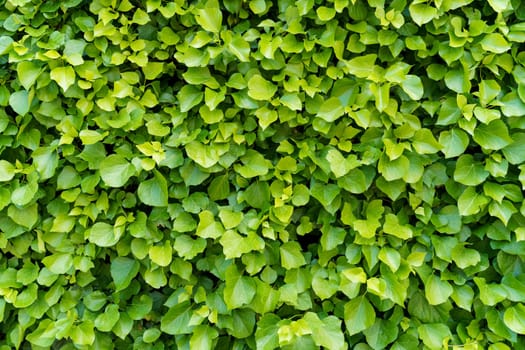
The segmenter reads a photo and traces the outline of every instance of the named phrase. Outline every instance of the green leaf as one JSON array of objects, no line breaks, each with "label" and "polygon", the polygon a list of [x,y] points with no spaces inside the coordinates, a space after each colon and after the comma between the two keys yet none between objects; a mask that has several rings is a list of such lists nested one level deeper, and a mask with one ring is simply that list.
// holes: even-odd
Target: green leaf
[{"label": "green leaf", "polygon": [[109,332],[113,328],[120,318],[119,309],[118,305],[114,304],[109,304],[105,309],[103,313],[99,314],[96,318],[94,322],[94,326],[100,331],[105,332]]},{"label": "green leaf", "polygon": [[257,349],[264,350],[273,350],[279,346],[279,341],[278,332],[279,328],[278,322],[280,321],[279,317],[275,315],[270,313],[266,313],[260,319],[257,324],[257,329],[255,335]]},{"label": "green leaf", "polygon": [[71,86],[75,83],[76,76],[73,67],[68,66],[66,67],[58,67],[54,68],[50,71],[50,75],[51,79],[55,81],[63,90],[65,92]]},{"label": "green leaf", "polygon": [[318,111],[317,116],[330,123],[340,118],[344,113],[344,108],[339,98],[335,97],[330,97],[322,103]]},{"label": "green leaf", "polygon": [[397,339],[399,331],[398,330],[398,325],[391,320],[385,320],[377,318],[373,326],[365,330],[364,333],[366,337],[367,343],[369,345],[374,349],[383,349],[387,347],[392,342]]},{"label": "green leaf", "polygon": [[187,112],[200,103],[203,99],[204,94],[199,87],[191,85],[184,85],[177,94],[177,99],[179,103],[181,113],[182,112]]},{"label": "green leaf", "polygon": [[81,323],[72,327],[69,335],[74,344],[79,345],[90,346],[94,343],[95,339],[94,325],[92,320],[87,320],[81,322]]},{"label": "green leaf", "polygon": [[220,155],[217,149],[212,145],[205,145],[197,141],[192,141],[186,145],[186,152],[191,159],[201,166],[205,168],[209,168],[216,164],[220,160]]},{"label": "green leaf", "polygon": [[250,51],[251,51],[249,43],[240,35],[235,35],[231,41],[229,42],[227,47],[229,51],[235,55],[241,62],[250,62]]},{"label": "green leaf", "polygon": [[522,303],[518,303],[510,307],[505,310],[503,318],[505,325],[515,332],[519,334],[525,334],[525,307]]},{"label": "green leaf", "polygon": [[116,228],[106,223],[101,222],[97,222],[91,227],[87,230],[85,234],[88,240],[93,243],[101,247],[109,247],[115,245],[118,241],[122,233],[121,232],[120,228]]},{"label": "green leaf", "polygon": [[374,72],[375,66],[375,62],[377,58],[377,54],[369,54],[350,59],[349,61],[345,62],[347,69],[349,73],[354,75],[359,78],[368,78]]},{"label": "green leaf", "polygon": [[506,10],[508,10],[512,9],[511,1],[509,0],[488,0],[489,5],[493,8],[495,12],[500,13]]},{"label": "green leaf", "polygon": [[10,205],[8,208],[7,214],[15,223],[28,229],[33,227],[37,222],[39,217],[38,208],[38,203],[34,203],[31,205],[26,207],[20,208],[14,205]]},{"label": "green leaf", "polygon": [[287,242],[283,244],[279,248],[281,260],[281,264],[284,268],[288,270],[296,268],[303,266],[306,262],[303,254],[302,253],[300,245],[296,242]]},{"label": "green leaf", "polygon": [[113,280],[115,284],[116,291],[123,290],[128,287],[135,277],[139,271],[139,264],[137,260],[125,257],[115,257],[111,262],[110,273]]},{"label": "green leaf", "polygon": [[266,208],[270,206],[270,189],[268,183],[258,181],[253,183],[245,190],[243,198],[249,205],[255,208],[261,209]]},{"label": "green leaf", "polygon": [[255,100],[268,101],[273,97],[277,90],[277,86],[274,85],[269,81],[265,79],[259,74],[254,74],[248,81],[247,85],[248,89],[248,95]]},{"label": "green leaf", "polygon": [[137,193],[139,198],[141,202],[147,205],[158,207],[166,207],[168,204],[168,189],[167,182],[160,172],[154,170],[154,177],[148,180],[144,181],[139,184]]},{"label": "green leaf", "polygon": [[206,349],[210,350],[214,349],[214,339],[218,337],[218,333],[216,329],[210,326],[206,325],[199,325],[194,328],[189,343],[190,349],[201,349],[206,350]]},{"label": "green leaf", "polygon": [[365,296],[359,296],[346,303],[344,307],[344,320],[348,333],[351,335],[357,334],[370,327],[374,324],[376,318],[376,314],[375,310],[368,300]]},{"label": "green leaf", "polygon": [[401,82],[401,86],[404,92],[413,100],[420,100],[424,94],[424,90],[423,85],[421,80],[418,76],[414,75],[406,75],[404,80]]},{"label": "green leaf", "polygon": [[491,33],[484,36],[480,43],[483,50],[499,54],[506,52],[510,49],[510,45],[507,41],[501,34],[497,33]]},{"label": "green leaf", "polygon": [[440,133],[439,139],[439,143],[441,146],[441,150],[444,154],[446,158],[453,158],[462,155],[465,151],[469,143],[469,138],[467,134],[461,129],[453,128],[454,129],[444,131]]},{"label": "green leaf", "polygon": [[474,110],[474,114],[476,118],[480,121],[485,124],[489,124],[492,121],[499,119],[501,115],[500,111],[492,109],[485,108],[479,107],[475,107]]},{"label": "green leaf", "polygon": [[207,190],[210,200],[215,201],[225,199],[230,195],[230,186],[228,173],[220,176],[215,177],[210,183]]},{"label": "green leaf", "polygon": [[460,269],[465,269],[470,266],[474,266],[478,264],[481,260],[480,254],[477,250],[473,249],[465,248],[463,244],[458,244],[452,250],[451,255],[452,259]]},{"label": "green leaf", "polygon": [[441,280],[441,278],[433,274],[428,277],[428,278],[425,282],[425,295],[430,305],[438,305],[446,302],[453,293],[453,289],[449,282]]},{"label": "green leaf", "polygon": [[191,305],[189,301],[185,301],[176,304],[168,310],[168,312],[162,316],[161,320],[160,329],[163,332],[171,335],[190,334],[194,327],[189,324],[192,314],[191,309]]},{"label": "green leaf", "polygon": [[[513,142],[507,146],[502,149],[503,154],[508,162],[515,165],[525,162],[525,133],[514,133],[510,135],[513,140]],[[0,167],[1,169],[1,164]]]},{"label": "green leaf", "polygon": [[273,123],[278,120],[278,115],[277,111],[270,109],[265,106],[261,108],[260,108],[255,111],[255,115],[256,115],[259,121],[259,124],[263,130],[267,128]]},{"label": "green leaf", "polygon": [[478,126],[474,131],[474,135],[473,137],[474,141],[484,148],[490,150],[499,150],[503,148],[512,143],[513,141],[509,135],[507,127],[502,120],[495,120],[486,125],[484,124]]},{"label": "green leaf", "polygon": [[11,181],[15,175],[15,168],[11,163],[7,161],[2,159],[1,161],[0,159],[0,182],[4,182]]},{"label": "green leaf", "polygon": [[240,158],[243,165],[235,164],[233,169],[238,173],[244,178],[251,178],[259,176],[266,175],[269,171],[271,163],[266,160],[263,155],[253,150],[248,150],[245,155]]},{"label": "green leaf", "polygon": [[467,187],[461,194],[458,199],[458,207],[460,215],[465,216],[474,215],[480,212],[489,202],[489,198],[481,194],[477,193],[474,187]]},{"label": "green leaf", "polygon": [[241,275],[235,266],[236,265],[232,265],[227,268],[225,277],[224,300],[229,310],[236,309],[244,305],[248,305],[253,299],[256,293],[256,282],[251,278]]},{"label": "green leaf", "polygon": [[437,9],[424,3],[412,3],[409,7],[409,11],[410,15],[416,24],[420,26],[424,25],[432,20],[436,17],[438,12]]},{"label": "green leaf", "polygon": [[427,347],[431,350],[438,350],[443,349],[444,343],[447,337],[451,337],[452,336],[449,328],[445,324],[437,323],[432,323],[428,324],[424,324],[418,327],[418,332],[420,338]]},{"label": "green leaf", "polygon": [[382,155],[379,161],[378,166],[379,171],[387,181],[392,181],[400,179],[404,177],[407,173],[409,169],[410,165],[410,161],[406,156],[402,155],[394,160],[389,160],[386,155]]},{"label": "green leaf", "polygon": [[111,187],[123,187],[126,183],[135,173],[135,169],[132,164],[127,161],[123,156],[115,154],[116,155],[111,155],[103,159],[100,163],[99,167],[100,175],[105,184]]},{"label": "green leaf", "polygon": [[445,84],[448,88],[455,92],[459,94],[464,93],[468,93],[471,88],[471,83],[464,71],[464,69],[452,69],[447,71],[444,78]]},{"label": "green leaf", "polygon": [[22,61],[17,64],[17,72],[18,78],[23,87],[28,90],[32,87],[41,73],[42,69],[41,65],[33,61]]},{"label": "green leaf", "polygon": [[149,256],[152,262],[160,266],[164,267],[169,266],[172,260],[172,249],[170,241],[166,241],[163,245],[150,246],[149,251]]},{"label": "green leaf", "polygon": [[341,320],[334,316],[329,316],[321,320],[318,315],[312,312],[307,312],[303,318],[308,324],[311,330],[313,340],[317,346],[322,346],[328,349],[341,349],[345,348],[344,334],[341,330]]},{"label": "green leaf", "polygon": [[73,266],[73,258],[71,254],[67,253],[55,253],[57,254],[49,255],[42,259],[42,263],[53,273],[58,275],[62,275],[67,273]]},{"label": "green leaf", "polygon": [[29,112],[32,100],[32,95],[28,91],[23,90],[17,91],[11,94],[9,98],[9,104],[13,111],[19,115],[24,116]]},{"label": "green leaf", "polygon": [[498,96],[501,91],[501,88],[497,81],[493,80],[482,80],[479,84],[479,98],[483,107],[492,101]]},{"label": "green leaf", "polygon": [[464,154],[459,157],[456,163],[454,174],[454,180],[462,184],[469,186],[475,186],[483,183],[489,174],[479,162],[475,160],[473,156],[469,154]]},{"label": "green leaf", "polygon": [[204,9],[197,9],[195,15],[195,19],[197,22],[204,30],[215,33],[219,33],[222,23],[222,13],[218,5],[217,1],[208,1]]}]

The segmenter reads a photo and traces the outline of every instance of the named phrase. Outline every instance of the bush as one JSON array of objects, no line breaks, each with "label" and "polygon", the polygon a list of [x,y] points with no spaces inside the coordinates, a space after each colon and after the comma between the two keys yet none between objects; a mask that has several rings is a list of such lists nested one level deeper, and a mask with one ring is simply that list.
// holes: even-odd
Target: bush
[{"label": "bush", "polygon": [[67,0],[63,1],[0,0],[0,321],[0,349],[286,349],[430,349],[453,348],[498,350],[525,347],[525,209],[522,191],[525,185],[525,55],[521,50],[525,37],[525,7],[517,0],[401,0],[265,1]]}]

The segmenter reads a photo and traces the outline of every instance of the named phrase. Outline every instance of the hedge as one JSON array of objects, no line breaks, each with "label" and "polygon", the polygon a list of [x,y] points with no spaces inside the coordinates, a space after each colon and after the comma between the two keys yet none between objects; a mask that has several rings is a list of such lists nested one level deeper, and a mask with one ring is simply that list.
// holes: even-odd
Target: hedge
[{"label": "hedge", "polygon": [[0,0],[0,350],[15,349],[385,349],[525,349],[525,207],[523,200],[525,181],[525,6],[520,0],[277,0],[145,0]]}]

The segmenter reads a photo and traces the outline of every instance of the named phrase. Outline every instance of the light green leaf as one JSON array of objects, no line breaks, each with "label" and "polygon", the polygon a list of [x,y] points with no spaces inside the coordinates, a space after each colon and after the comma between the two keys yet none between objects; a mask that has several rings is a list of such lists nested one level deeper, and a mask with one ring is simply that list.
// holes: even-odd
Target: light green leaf
[{"label": "light green leaf", "polygon": [[149,251],[149,256],[152,262],[160,266],[166,267],[171,263],[173,254],[172,253],[172,249],[170,241],[165,241],[163,245],[158,245],[150,246]]},{"label": "light green leaf", "polygon": [[351,59],[345,63],[347,69],[349,73],[354,75],[359,78],[369,78],[374,71],[375,67],[375,62],[377,58],[377,54],[367,54],[367,55],[356,57]]},{"label": "light green leaf", "polygon": [[491,52],[500,54],[505,52],[510,49],[510,45],[507,41],[501,34],[497,33],[491,33],[484,36],[480,43],[483,50]]},{"label": "light green leaf", "polygon": [[116,154],[109,156],[105,158],[100,162],[99,169],[100,175],[102,179],[108,186],[113,187],[123,187],[126,182],[135,174],[135,169],[132,164],[127,161],[123,156]]},{"label": "light green leaf", "polygon": [[192,85],[184,85],[177,94],[177,99],[179,102],[181,112],[187,112],[197,105],[202,101],[204,94],[199,87]]},{"label": "light green leaf", "polygon": [[318,111],[317,116],[330,123],[340,118],[344,113],[344,108],[339,98],[335,97],[330,97],[322,103]]},{"label": "light green leaf", "polygon": [[211,145],[204,145],[197,141],[192,141],[186,145],[186,152],[191,159],[201,166],[205,168],[209,168],[216,164],[219,161],[220,157],[218,150]]},{"label": "light green leaf", "polygon": [[[511,136],[513,140],[511,144],[503,148],[502,151],[504,155],[506,160],[511,164],[516,165],[525,162],[525,133],[513,133]],[[1,169],[1,164],[0,167]]]},{"label": "light green leaf", "polygon": [[410,161],[406,156],[402,155],[394,160],[389,160],[386,155],[382,155],[378,163],[378,170],[383,176],[387,181],[392,181],[403,178],[407,173],[409,169],[410,165]]},{"label": "light green leaf", "polygon": [[444,78],[445,84],[448,88],[455,92],[459,94],[464,93],[468,93],[471,88],[471,83],[464,71],[464,69],[452,69],[447,71]]},{"label": "light green leaf", "polygon": [[441,280],[441,278],[433,274],[428,277],[428,278],[425,282],[425,295],[430,305],[438,305],[446,302],[453,293],[453,289],[449,282]]},{"label": "light green leaf", "polygon": [[15,168],[11,163],[7,161],[2,159],[1,161],[0,159],[0,182],[4,182],[12,180],[15,175]]},{"label": "light green leaf", "polygon": [[470,266],[474,266],[478,264],[481,260],[480,254],[476,249],[465,248],[463,244],[458,244],[452,250],[451,255],[452,259],[460,269],[465,269]]},{"label": "light green leaf", "polygon": [[256,115],[259,121],[259,124],[263,130],[264,130],[274,122],[278,120],[278,114],[276,110],[269,109],[268,107],[264,106],[264,107],[260,108],[255,111],[255,115]]},{"label": "light green leaf", "polygon": [[439,139],[439,143],[442,147],[441,150],[444,154],[446,158],[453,158],[459,156],[464,153],[469,143],[469,138],[467,134],[462,130],[457,128],[452,128],[454,129],[444,131],[440,133]]},{"label": "light green leaf", "polygon": [[247,84],[248,88],[248,95],[255,100],[268,101],[273,97],[277,90],[277,86],[276,86],[258,74],[255,74],[249,79]]},{"label": "light green leaf", "polygon": [[250,62],[250,51],[251,51],[249,43],[240,35],[235,35],[229,43],[227,47],[229,51],[235,55],[241,62]]},{"label": "light green leaf", "polygon": [[458,207],[460,215],[465,216],[478,214],[488,203],[490,199],[485,196],[477,193],[474,187],[467,187],[461,194],[458,199]]},{"label": "light green leaf", "polygon": [[111,225],[101,222],[97,222],[91,227],[86,231],[85,235],[89,241],[101,247],[109,247],[115,245],[118,241],[122,233],[119,228],[115,228]]},{"label": "light green leaf", "polygon": [[197,22],[204,30],[215,33],[219,33],[222,23],[222,12],[218,6],[208,6],[211,4],[218,5],[217,1],[209,1],[205,6],[205,8],[196,10],[195,19]]},{"label": "light green leaf", "polygon": [[510,0],[488,0],[489,5],[493,8],[495,12],[500,13],[506,10],[510,10],[512,9],[511,2]]},{"label": "light green leaf", "polygon": [[480,184],[490,175],[479,162],[475,160],[473,156],[469,154],[463,154],[457,160],[455,169],[454,174],[454,180],[462,184],[469,186],[475,186]]},{"label": "light green leaf", "polygon": [[73,258],[71,254],[67,253],[56,253],[45,257],[42,259],[42,263],[53,273],[58,275],[62,275],[67,273],[73,266]]},{"label": "light green leaf", "polygon": [[328,316],[321,320],[317,314],[312,312],[307,312],[303,318],[309,324],[312,334],[312,338],[317,346],[322,346],[328,349],[341,349],[345,348],[344,334],[341,330],[341,320],[334,316]]},{"label": "light green leaf", "polygon": [[17,72],[18,78],[23,87],[28,90],[32,87],[41,73],[42,69],[41,65],[33,61],[23,61],[18,63],[17,68]]},{"label": "light green leaf", "polygon": [[139,198],[144,204],[157,207],[166,207],[168,204],[168,189],[167,182],[163,175],[159,172],[155,170],[154,173],[154,177],[145,181],[144,181],[139,184],[137,193]]},{"label": "light green leaf", "polygon": [[214,339],[218,337],[218,333],[216,329],[210,326],[206,325],[198,325],[193,329],[191,337],[189,343],[190,349],[195,349],[212,350],[214,347]]},{"label": "light green leaf", "polygon": [[39,216],[38,207],[38,203],[34,203],[28,206],[20,208],[14,205],[9,205],[7,213],[8,217],[12,219],[15,223],[28,229],[33,227],[37,223]]},{"label": "light green leaf", "polygon": [[65,67],[56,67],[50,71],[50,75],[51,79],[55,81],[63,90],[64,92],[71,86],[75,83],[75,72],[72,66]]},{"label": "light green leaf", "polygon": [[485,124],[489,124],[491,121],[499,119],[501,116],[501,114],[499,110],[485,108],[476,106],[474,109],[474,114],[476,118],[480,121]]},{"label": "light green leaf", "polygon": [[401,86],[404,92],[413,100],[419,100],[423,97],[424,91],[423,85],[421,80],[418,76],[414,75],[406,75],[405,79],[401,82]]},{"label": "light green leaf", "polygon": [[438,12],[437,9],[424,3],[412,3],[409,7],[409,12],[412,18],[417,25],[421,26],[431,21],[436,17]]},{"label": "light green leaf", "polygon": [[416,131],[413,138],[413,146],[418,154],[433,154],[437,152],[442,149],[442,145],[436,140],[433,134],[429,129],[424,128]]},{"label": "light green leaf", "polygon": [[376,318],[376,314],[375,310],[368,300],[365,296],[359,296],[346,303],[344,309],[344,319],[347,330],[350,335],[357,334],[370,327],[374,324]]},{"label": "light green leaf", "polygon": [[241,275],[234,264],[229,266],[226,271],[224,294],[224,301],[229,309],[232,310],[248,304],[252,301],[256,293],[256,283],[252,278]]},{"label": "light green leaf", "polygon": [[32,100],[32,94],[29,94],[29,92],[24,90],[20,90],[22,91],[17,91],[12,93],[9,98],[9,104],[13,111],[18,114],[22,116],[26,115],[29,112]]},{"label": "light green leaf", "polygon": [[120,318],[119,309],[118,305],[114,304],[110,304],[105,308],[104,312],[99,314],[96,318],[94,322],[94,326],[100,331],[105,332],[109,332],[113,328]]},{"label": "light green leaf", "polygon": [[509,135],[507,126],[503,121],[498,119],[493,121],[488,124],[482,124],[477,127],[474,131],[473,140],[485,149],[492,150],[499,150],[509,145],[513,141]]},{"label": "light green leaf", "polygon": [[280,249],[281,264],[284,268],[288,270],[296,268],[303,266],[306,262],[303,254],[302,253],[300,245],[297,242],[292,241],[284,243],[280,246],[279,251]]},{"label": "light green leaf", "polygon": [[479,84],[479,98],[482,106],[486,105],[496,98],[500,94],[501,88],[497,81],[493,80],[482,80]]},{"label": "light green leaf", "polygon": [[418,327],[418,332],[420,338],[427,347],[431,350],[439,350],[443,349],[445,339],[452,336],[449,328],[445,324],[437,323],[430,323],[428,324],[424,324]]},{"label": "light green leaf", "polygon": [[161,321],[160,328],[162,332],[172,335],[191,334],[192,330],[194,327],[190,325],[190,321],[192,314],[191,305],[189,301],[185,301],[176,304],[168,310],[168,312],[162,316]]},{"label": "light green leaf", "polygon": [[137,260],[125,257],[115,257],[111,262],[110,273],[113,280],[115,284],[116,291],[122,290],[128,287],[135,277],[139,271],[139,264]]},{"label": "light green leaf", "polygon": [[243,165],[237,164],[234,165],[234,170],[244,178],[251,178],[259,176],[266,175],[269,171],[271,163],[265,159],[263,155],[253,150],[248,150],[245,155],[240,158]]},{"label": "light green leaf", "polygon": [[503,320],[506,326],[510,328],[513,331],[519,334],[525,334],[525,307],[522,303],[518,303],[513,306],[507,308],[504,313]]}]

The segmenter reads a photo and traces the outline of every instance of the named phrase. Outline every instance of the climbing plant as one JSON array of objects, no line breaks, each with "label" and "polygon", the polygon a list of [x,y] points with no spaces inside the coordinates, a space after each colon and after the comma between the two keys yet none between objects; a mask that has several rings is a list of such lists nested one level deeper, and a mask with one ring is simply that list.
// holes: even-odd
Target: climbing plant
[{"label": "climbing plant", "polygon": [[276,0],[121,0],[0,0],[0,349],[359,349],[517,349],[525,347],[525,206],[522,199],[525,182],[525,6],[520,0]]}]

